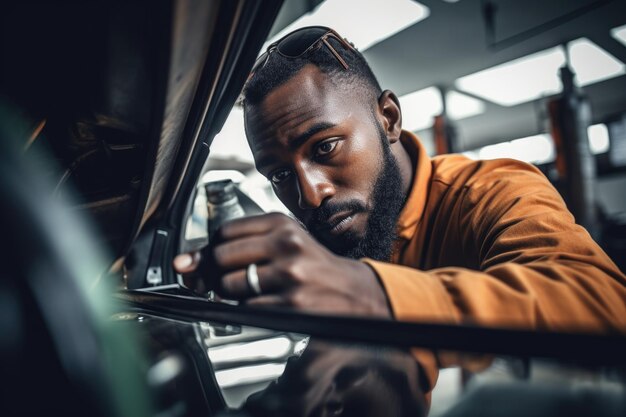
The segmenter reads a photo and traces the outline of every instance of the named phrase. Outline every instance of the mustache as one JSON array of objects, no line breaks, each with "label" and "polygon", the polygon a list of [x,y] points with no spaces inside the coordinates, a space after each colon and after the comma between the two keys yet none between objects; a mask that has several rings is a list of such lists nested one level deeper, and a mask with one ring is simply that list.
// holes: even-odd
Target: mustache
[{"label": "mustache", "polygon": [[334,214],[349,212],[355,213],[366,212],[367,208],[361,201],[355,200],[348,200],[350,201],[334,203],[327,202],[318,208],[314,209],[311,213],[311,216],[304,224],[308,230],[313,232],[329,227],[329,220]]}]

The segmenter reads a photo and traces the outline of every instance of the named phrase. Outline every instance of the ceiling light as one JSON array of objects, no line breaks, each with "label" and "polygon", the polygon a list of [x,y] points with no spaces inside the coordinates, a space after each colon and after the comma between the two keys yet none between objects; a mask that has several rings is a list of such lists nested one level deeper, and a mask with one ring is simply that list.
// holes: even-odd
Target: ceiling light
[{"label": "ceiling light", "polygon": [[[553,140],[549,134],[541,134],[513,140],[483,147],[475,151],[466,151],[463,154],[472,159],[487,159],[510,158],[515,159],[534,164],[540,164],[553,161],[556,157],[556,151]],[[606,124],[597,124],[588,127],[588,138],[592,154],[606,153],[609,149],[609,134]]]},{"label": "ceiling light", "polygon": [[502,158],[511,158],[513,153],[511,149],[511,145],[509,141],[500,143],[486,146],[484,146],[478,150],[478,159],[485,160],[497,159]]},{"label": "ceiling light", "polygon": [[593,155],[608,152],[610,145],[609,135],[607,127],[605,124],[597,124],[588,127],[588,137],[590,148]]},{"label": "ceiling light", "polygon": [[622,26],[611,29],[611,35],[617,40],[626,46],[626,25]]},{"label": "ceiling light", "polygon": [[[443,105],[440,92],[437,87],[428,87],[399,97],[402,111],[403,125],[404,130],[416,131],[428,128],[433,125],[433,118],[443,112]],[[485,106],[482,101],[455,91],[450,91],[446,93],[447,108],[448,114],[452,120],[458,120],[476,115],[484,112]]]},{"label": "ceiling light", "polygon": [[432,126],[434,117],[442,112],[443,108],[440,91],[435,87],[428,87],[399,97],[402,113],[402,125],[405,130],[415,131],[427,128]]},{"label": "ceiling light", "polygon": [[[566,64],[566,57],[562,47],[554,47],[460,78],[455,82],[459,89],[473,94],[504,106],[511,106],[537,99],[544,96],[555,94],[561,91],[562,85],[559,76],[559,69]],[[624,64],[586,38],[580,38],[568,44],[572,68],[576,75],[576,79],[579,85],[584,86],[626,73]]]},{"label": "ceiling light", "polygon": [[549,134],[541,134],[528,137],[517,139],[511,141],[511,148],[513,153],[512,157],[519,160],[530,163],[539,164],[549,162],[554,160],[556,156],[556,152],[553,140]]},{"label": "ceiling light", "polygon": [[460,90],[469,92],[504,106],[510,106],[536,99],[544,95],[557,93],[562,87],[557,75],[558,71],[565,61],[565,54],[561,48],[557,47],[505,63],[458,79],[456,84]]},{"label": "ceiling light", "polygon": [[477,115],[483,113],[485,110],[485,105],[483,101],[455,91],[449,91],[446,96],[447,111],[451,119],[457,120]]},{"label": "ceiling light", "polygon": [[542,134],[513,140],[483,147],[478,150],[478,155],[479,159],[490,160],[488,159],[510,158],[515,159],[529,163],[539,164],[552,161],[555,157],[555,149],[554,144],[551,138],[548,134]]},{"label": "ceiling light", "polygon": [[271,43],[292,31],[302,27],[320,25],[332,28],[355,45],[361,51],[383,40],[428,17],[430,12],[429,8],[420,3],[410,0],[326,0],[310,13],[304,15],[282,30],[267,42],[263,50]]},{"label": "ceiling light", "polygon": [[476,150],[469,150],[471,151],[467,151],[461,152],[461,155],[473,160],[477,160],[480,159],[479,152]]},{"label": "ceiling light", "polygon": [[587,39],[582,38],[568,44],[571,61],[571,65],[576,75],[576,79],[580,86],[584,86],[615,77],[626,73],[626,67],[623,63],[595,44]]}]

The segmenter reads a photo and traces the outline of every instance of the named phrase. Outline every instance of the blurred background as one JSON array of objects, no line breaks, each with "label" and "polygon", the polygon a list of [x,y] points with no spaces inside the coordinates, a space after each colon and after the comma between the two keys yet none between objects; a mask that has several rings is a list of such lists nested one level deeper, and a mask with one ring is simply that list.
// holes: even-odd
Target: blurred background
[{"label": "blurred background", "polygon": [[[291,0],[284,3],[265,46],[301,26],[320,25],[334,28],[364,53],[383,89],[390,89],[399,96],[403,113],[403,128],[415,132],[420,138],[431,156],[452,152],[460,152],[473,159],[514,158],[537,165],[560,191],[574,215],[624,270],[626,255],[626,2],[598,0],[425,0],[421,1],[403,0]],[[268,182],[255,171],[252,156],[246,142],[241,107],[235,106],[220,133],[213,142],[206,170],[234,170],[225,172],[212,172],[211,176],[231,177],[266,210],[285,210],[274,197]]]},{"label": "blurred background", "polygon": [[[264,387],[283,373],[289,357],[302,355],[309,339],[284,331],[247,328],[195,315],[187,323],[137,312],[137,306],[159,306],[158,292],[178,283],[170,265],[182,223],[186,217],[185,238],[207,236],[207,208],[201,184],[228,177],[266,210],[284,210],[265,179],[257,173],[245,138],[242,109],[236,105],[212,145],[206,164],[206,145],[230,108],[241,84],[257,49],[279,3],[252,1],[141,0],[137,1],[13,2],[0,13],[0,172],[0,225],[4,231],[0,254],[8,279],[0,279],[0,366],[6,381],[0,390],[0,415],[51,414],[88,415],[209,415],[205,410],[240,404],[250,392]],[[335,29],[364,53],[383,87],[400,96],[405,128],[418,134],[431,156],[457,151],[471,158],[516,158],[537,165],[560,191],[573,213],[623,270],[626,264],[626,0],[285,0],[264,47],[299,26],[324,25]],[[472,383],[498,386],[511,381],[549,382],[594,406],[578,388],[607,389],[624,399],[624,374],[610,369],[568,369],[542,360],[497,358],[485,372],[473,375],[456,367],[442,371],[433,396],[431,415],[442,415]],[[134,295],[143,303],[119,306],[109,295],[123,286],[145,290]],[[185,299],[190,311],[204,310],[209,302]],[[58,167],[37,158],[40,151],[50,151]],[[584,354],[585,348],[573,343],[560,351]],[[95,225],[79,223],[80,215],[87,212]],[[9,113],[2,107],[5,97],[16,102]],[[534,402],[515,396],[510,407]],[[22,114],[13,114],[20,105],[29,116],[21,127]],[[80,197],[63,206],[75,187]],[[527,348],[550,345],[530,342],[519,345]],[[149,392],[158,398],[153,413]],[[211,94],[214,82],[221,94]],[[228,62],[222,76],[220,62]]]}]

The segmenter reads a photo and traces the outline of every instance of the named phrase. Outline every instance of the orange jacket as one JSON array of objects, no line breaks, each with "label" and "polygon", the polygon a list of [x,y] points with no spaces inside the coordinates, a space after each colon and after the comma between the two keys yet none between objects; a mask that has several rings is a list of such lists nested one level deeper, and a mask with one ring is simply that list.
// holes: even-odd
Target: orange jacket
[{"label": "orange jacket", "polygon": [[[377,272],[386,292],[396,320],[476,324],[551,330],[626,331],[626,277],[592,239],[585,229],[577,224],[558,193],[539,170],[528,164],[509,159],[474,161],[460,155],[446,155],[430,159],[416,137],[404,131],[401,140],[412,158],[415,168],[412,189],[398,220],[398,238],[391,263],[363,259]],[[441,359],[422,351],[416,354],[433,389]]]}]

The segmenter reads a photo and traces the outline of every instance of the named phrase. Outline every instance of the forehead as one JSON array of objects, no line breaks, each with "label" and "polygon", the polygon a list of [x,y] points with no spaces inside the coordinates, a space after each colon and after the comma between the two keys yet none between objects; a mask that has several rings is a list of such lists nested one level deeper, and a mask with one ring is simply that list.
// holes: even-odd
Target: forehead
[{"label": "forehead", "polygon": [[347,119],[360,115],[365,108],[356,98],[358,94],[351,92],[349,88],[339,87],[314,65],[307,65],[293,77],[267,95],[260,105],[251,106],[246,115],[246,123],[249,142],[256,159],[258,153],[278,144],[284,145],[291,139],[307,131],[312,126],[322,123],[332,125],[336,125]]}]

